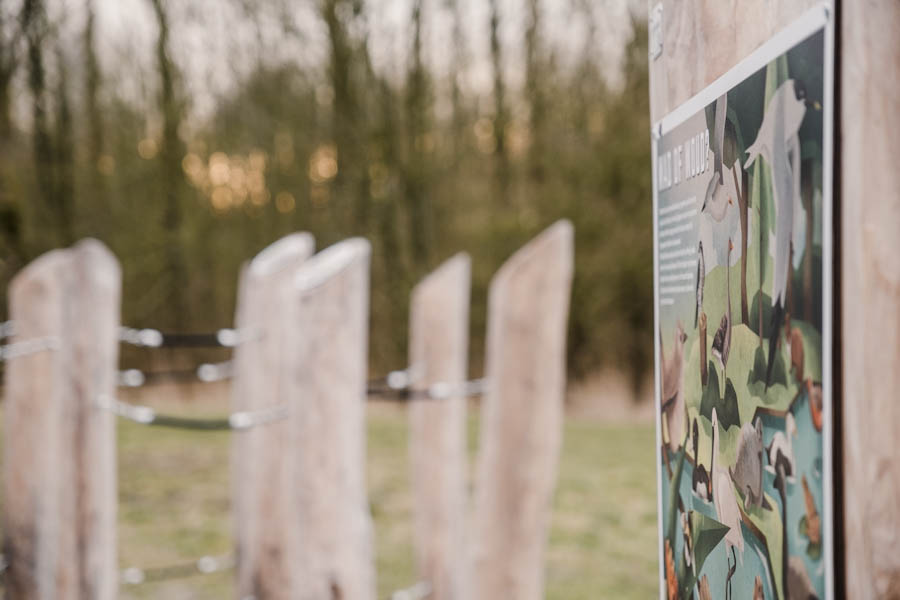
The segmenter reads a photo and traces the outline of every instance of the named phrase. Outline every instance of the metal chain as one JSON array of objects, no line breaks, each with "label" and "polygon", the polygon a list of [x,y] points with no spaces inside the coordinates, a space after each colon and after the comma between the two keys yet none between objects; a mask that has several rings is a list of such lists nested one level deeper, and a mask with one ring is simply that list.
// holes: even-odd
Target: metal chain
[{"label": "metal chain", "polygon": [[482,378],[458,383],[446,382],[436,382],[422,389],[416,389],[411,382],[401,387],[385,386],[380,387],[369,385],[368,396],[385,397],[393,396],[400,401],[433,400],[444,400],[461,397],[466,398],[484,394],[487,390],[488,384],[487,379]]},{"label": "metal chain", "polygon": [[286,406],[281,405],[253,411],[240,411],[233,413],[226,418],[190,418],[157,413],[152,407],[128,404],[112,397],[103,395],[99,397],[96,403],[97,407],[139,424],[191,430],[210,431],[232,430],[237,431],[242,431],[287,418],[289,412]]},{"label": "metal chain", "polygon": [[203,347],[222,347],[233,348],[244,343],[260,339],[260,333],[253,330],[243,330],[228,328],[220,329],[213,333],[165,333],[153,328],[138,329],[127,327],[120,327],[119,341],[136,346],[153,348],[170,347],[198,348]]},{"label": "metal chain", "polygon": [[211,383],[226,380],[232,377],[234,368],[231,360],[217,363],[204,363],[192,370],[182,370],[147,372],[135,368],[118,371],[118,387],[136,388],[160,383],[173,382],[198,381],[204,383]]}]

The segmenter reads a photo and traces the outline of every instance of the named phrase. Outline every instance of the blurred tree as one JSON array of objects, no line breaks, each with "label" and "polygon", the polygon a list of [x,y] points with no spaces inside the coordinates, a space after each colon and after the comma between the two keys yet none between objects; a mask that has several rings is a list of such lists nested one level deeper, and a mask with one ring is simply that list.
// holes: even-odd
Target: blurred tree
[{"label": "blurred tree", "polygon": [[103,208],[106,204],[106,186],[100,170],[100,163],[104,150],[104,127],[100,97],[101,75],[96,46],[97,41],[95,4],[94,0],[85,0],[86,21],[83,37],[84,67],[84,104],[87,130],[86,163],[91,191],[96,197],[98,204]]},{"label": "blurred tree", "polygon": [[[159,78],[159,109],[162,120],[162,135],[159,152],[160,178],[163,187],[164,209],[162,224],[164,252],[166,257],[166,275],[171,279],[168,288],[169,306],[171,313],[172,325],[182,330],[190,321],[186,296],[189,279],[183,249],[182,229],[183,221],[182,196],[184,192],[184,184],[180,162],[185,152],[179,134],[183,107],[178,95],[178,69],[170,58],[169,39],[170,24],[164,0],[150,0],[157,21],[158,31],[156,42],[156,59]],[[156,143],[152,141],[147,145]]]},{"label": "blurred tree", "polygon": [[360,0],[322,0],[321,11],[328,31],[330,46],[330,60],[329,71],[333,104],[331,129],[337,156],[337,171],[334,182],[337,203],[344,215],[341,221],[352,232],[358,233],[365,230],[369,219],[369,190],[365,154],[364,118],[360,111],[362,102],[356,86],[360,83],[355,67],[366,64],[367,49],[365,39],[355,41],[349,27],[354,22],[360,24],[363,4]]},{"label": "blurred tree", "polygon": [[74,137],[72,111],[70,103],[68,79],[68,67],[63,49],[58,38],[55,43],[55,52],[58,73],[55,92],[56,108],[56,129],[54,149],[55,155],[54,160],[56,171],[56,188],[54,192],[56,199],[56,213],[60,242],[65,245],[71,245],[75,240],[74,225],[75,227],[74,150]]},{"label": "blurred tree", "polygon": [[[605,365],[627,370],[638,387],[647,375],[652,357],[652,274],[646,25],[636,20],[625,54],[621,81],[608,86],[609,65],[603,65],[599,6],[589,0],[568,0],[571,16],[586,25],[573,61],[559,60],[549,2],[489,0],[483,34],[483,63],[477,63],[469,33],[471,12],[461,0],[411,0],[404,20],[392,25],[397,44],[378,47],[375,13],[382,6],[370,0],[315,0],[312,14],[286,0],[233,0],[222,5],[223,23],[235,34],[223,43],[220,30],[168,0],[147,0],[158,26],[148,67],[138,49],[121,55],[105,73],[100,68],[102,2],[76,3],[85,19],[74,55],[47,20],[59,0],[23,0],[19,21],[9,21],[9,5],[0,5],[0,103],[14,97],[19,49],[29,117],[20,121],[11,107],[0,167],[0,228],[5,256],[25,255],[63,242],[62,223],[105,240],[124,263],[124,317],[130,324],[199,330],[223,326],[232,318],[239,265],[282,234],[301,228],[315,233],[320,248],[352,234],[367,236],[373,243],[370,344],[372,369],[378,373],[405,364],[408,292],[427,269],[461,249],[473,257],[470,363],[475,375],[481,370],[488,282],[502,261],[536,232],[562,216],[576,224],[576,270],[569,339],[571,372],[582,377]],[[188,69],[205,40],[217,51],[204,58],[216,74],[230,73],[229,84],[213,92],[182,78],[179,62]],[[453,47],[440,68],[432,63],[429,42],[442,16]],[[320,47],[303,31],[310,13],[324,34]],[[521,15],[521,52],[505,42]],[[6,262],[0,273],[8,282],[14,261]],[[196,90],[206,93],[202,103],[191,103]],[[31,144],[15,144],[15,136],[28,136]]]},{"label": "blurred tree", "polygon": [[[61,207],[57,206],[55,162],[53,143],[50,130],[43,47],[47,34],[47,18],[42,0],[23,0],[20,19],[27,49],[28,85],[31,97],[33,161],[40,203],[36,208],[38,225],[38,229],[44,227],[47,220],[53,219],[58,221],[57,212]],[[38,242],[39,247],[52,245],[54,241],[44,236],[45,240],[42,244]],[[55,243],[62,243],[58,236]]]},{"label": "blurred tree", "polygon": [[490,0],[490,51],[494,85],[493,90],[494,100],[493,130],[495,165],[496,187],[493,203],[498,210],[508,205],[508,195],[510,175],[510,168],[506,145],[506,137],[509,119],[507,111],[506,93],[503,60],[503,53],[500,35],[501,14],[498,0]]},{"label": "blurred tree", "polygon": [[429,131],[428,107],[430,103],[427,74],[422,55],[422,17],[423,0],[413,0],[411,19],[412,36],[412,46],[406,84],[406,113],[407,125],[405,182],[404,189],[409,221],[409,233],[411,242],[410,255],[415,266],[415,276],[421,275],[429,263],[432,237],[430,199],[428,191],[429,175],[429,156],[435,142]]}]

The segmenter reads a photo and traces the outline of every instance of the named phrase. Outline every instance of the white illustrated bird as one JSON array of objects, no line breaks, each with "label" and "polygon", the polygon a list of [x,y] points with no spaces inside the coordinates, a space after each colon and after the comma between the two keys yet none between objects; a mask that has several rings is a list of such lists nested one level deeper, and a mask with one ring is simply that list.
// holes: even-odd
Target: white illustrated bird
[{"label": "white illustrated bird", "polygon": [[790,269],[790,246],[794,228],[794,217],[795,207],[800,195],[800,146],[798,133],[808,106],[821,107],[816,103],[812,103],[807,97],[805,86],[799,80],[789,79],[778,87],[770,100],[756,138],[747,150],[748,158],[744,166],[747,170],[761,155],[771,168],[774,202],[776,211],[772,303],[773,308],[766,379],[766,389],[770,386],[778,335],[784,318],[784,301]]}]

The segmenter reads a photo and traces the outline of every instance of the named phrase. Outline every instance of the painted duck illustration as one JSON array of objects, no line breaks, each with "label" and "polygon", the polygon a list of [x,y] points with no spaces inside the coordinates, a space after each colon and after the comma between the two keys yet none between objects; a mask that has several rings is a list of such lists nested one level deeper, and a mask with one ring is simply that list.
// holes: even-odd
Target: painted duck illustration
[{"label": "painted duck illustration", "polygon": [[723,372],[723,398],[727,375],[726,369],[731,346],[731,329],[732,319],[730,285],[730,259],[733,246],[731,239],[728,240],[728,251],[726,263],[726,286],[727,290],[726,311],[722,318],[720,325],[714,336],[712,344],[712,354],[717,360]]},{"label": "painted duck illustration", "polygon": [[775,358],[778,335],[784,316],[785,296],[790,269],[790,247],[794,226],[794,207],[800,196],[800,146],[798,134],[808,106],[821,107],[816,103],[811,103],[807,97],[805,86],[797,80],[789,78],[776,89],[767,107],[756,139],[747,150],[748,158],[743,168],[749,169],[758,157],[762,155],[772,170],[773,194],[776,213],[775,230],[775,252],[773,273],[772,314],[768,361],[766,375],[766,391],[770,385]]}]

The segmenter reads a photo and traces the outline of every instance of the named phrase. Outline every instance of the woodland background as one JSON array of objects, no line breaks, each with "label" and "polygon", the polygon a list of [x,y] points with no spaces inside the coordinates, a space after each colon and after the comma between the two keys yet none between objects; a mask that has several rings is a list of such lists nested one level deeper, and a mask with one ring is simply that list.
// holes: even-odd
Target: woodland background
[{"label": "woodland background", "polygon": [[[278,237],[294,230],[312,231],[320,248],[354,234],[373,242],[371,364],[374,374],[405,365],[408,295],[414,283],[443,260],[461,249],[473,255],[472,372],[481,371],[487,283],[503,260],[530,237],[558,218],[569,217],[576,226],[576,267],[569,336],[569,370],[577,378],[609,366],[626,372],[636,388],[645,381],[652,364],[651,187],[646,25],[637,7],[613,1],[487,0],[475,11],[462,0],[409,0],[404,3],[369,0],[226,0],[181,3],[170,0],[132,0],[130,4],[92,0],[0,0],[0,282],[4,287],[17,270],[39,254],[87,235],[104,240],[122,261],[124,276],[123,323],[169,330],[203,331],[232,324],[239,265]],[[389,7],[395,18],[389,45],[373,25]],[[130,12],[134,36],[107,15]],[[603,49],[619,43],[618,61]]]}]

